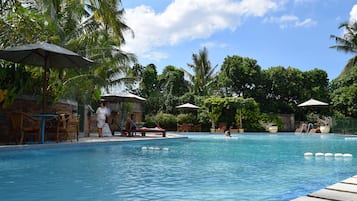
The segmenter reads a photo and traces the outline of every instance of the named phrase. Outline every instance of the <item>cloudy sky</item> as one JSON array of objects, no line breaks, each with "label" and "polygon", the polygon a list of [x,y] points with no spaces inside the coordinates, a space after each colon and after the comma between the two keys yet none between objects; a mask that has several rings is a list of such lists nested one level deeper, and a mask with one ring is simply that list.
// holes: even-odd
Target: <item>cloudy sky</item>
[{"label": "cloudy sky", "polygon": [[134,38],[129,35],[125,36],[127,43],[123,49],[137,55],[140,64],[145,66],[151,63],[156,65],[160,74],[165,66],[170,65],[189,70],[187,64],[192,62],[192,55],[204,47],[208,48],[209,58],[213,66],[217,65],[219,69],[225,57],[235,55],[256,59],[263,70],[275,66],[294,67],[304,71],[318,68],[326,71],[330,79],[336,78],[342,70],[344,66],[353,55],[339,52],[329,47],[335,44],[330,35],[342,35],[343,30],[338,28],[339,24],[357,18],[357,4],[355,0],[121,0],[126,12],[125,16],[126,24],[131,27],[135,34]]}]

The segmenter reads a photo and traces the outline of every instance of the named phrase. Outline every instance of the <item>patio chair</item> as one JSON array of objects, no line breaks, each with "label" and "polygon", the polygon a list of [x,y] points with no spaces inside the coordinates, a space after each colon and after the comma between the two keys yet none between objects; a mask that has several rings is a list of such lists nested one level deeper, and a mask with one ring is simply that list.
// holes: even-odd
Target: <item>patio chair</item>
[{"label": "patio chair", "polygon": [[71,143],[72,141],[75,137],[78,142],[79,138],[79,119],[80,119],[79,115],[67,114],[61,114],[58,116],[57,133],[57,137],[56,141],[57,143],[63,140],[71,140]]},{"label": "patio chair", "polygon": [[40,121],[39,121],[27,114],[23,112],[12,112],[10,116],[11,120],[12,128],[16,136],[15,139],[17,144],[18,138],[18,134],[20,134],[19,144],[23,144],[24,140],[31,137],[35,139],[40,143],[41,141],[41,132]]}]

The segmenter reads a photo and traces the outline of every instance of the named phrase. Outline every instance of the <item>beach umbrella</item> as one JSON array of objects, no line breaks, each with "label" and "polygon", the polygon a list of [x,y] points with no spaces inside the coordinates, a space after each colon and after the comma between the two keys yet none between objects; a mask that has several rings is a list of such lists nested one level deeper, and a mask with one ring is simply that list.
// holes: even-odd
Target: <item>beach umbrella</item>
[{"label": "beach umbrella", "polygon": [[42,112],[46,112],[46,108],[47,82],[47,73],[50,68],[56,68],[60,69],[67,68],[75,68],[73,67],[82,68],[87,67],[93,63],[92,61],[77,54],[69,50],[51,43],[47,43],[43,42],[43,43],[30,44],[19,46],[7,48],[0,51],[0,58],[9,61],[22,64],[36,66],[43,66],[43,87],[42,108]]},{"label": "beach umbrella", "polygon": [[302,103],[297,106],[302,107],[308,107],[323,106],[328,106],[328,103],[322,102],[323,101],[316,100],[312,98],[310,99],[309,100]]},{"label": "beach umbrella", "polygon": [[175,107],[178,109],[191,109],[196,110],[194,109],[199,109],[199,107],[190,103],[186,103],[178,106]]},{"label": "beach umbrella", "polygon": [[128,93],[113,93],[111,94],[106,94],[101,96],[104,101],[115,102],[121,102],[125,101],[132,102],[142,102],[146,101],[146,99],[142,97],[138,96],[134,94]]}]

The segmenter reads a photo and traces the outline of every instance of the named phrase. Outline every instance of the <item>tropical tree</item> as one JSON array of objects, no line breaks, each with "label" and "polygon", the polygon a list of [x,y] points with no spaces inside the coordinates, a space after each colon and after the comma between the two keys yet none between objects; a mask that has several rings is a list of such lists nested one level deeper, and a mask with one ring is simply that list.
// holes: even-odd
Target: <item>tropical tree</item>
[{"label": "tropical tree", "polygon": [[178,69],[174,66],[170,65],[165,67],[161,75],[159,75],[158,79],[159,79],[161,91],[163,91],[163,93],[169,93],[175,96],[181,96],[189,90],[188,87],[188,83],[184,78],[184,71],[180,69]]},{"label": "tropical tree", "polygon": [[165,101],[164,100],[163,107],[163,111],[167,113],[172,113],[175,111],[175,107],[178,103],[178,101],[179,97],[183,95],[187,92],[188,92],[189,88],[188,82],[184,79],[184,71],[180,69],[178,69],[174,66],[169,65],[165,67],[162,74],[158,76],[158,80],[160,89],[160,92]]},{"label": "tropical tree", "polygon": [[208,58],[208,50],[204,47],[201,51],[200,49],[198,54],[194,53],[192,55],[193,64],[186,64],[193,70],[193,74],[191,74],[187,71],[185,71],[185,72],[192,84],[194,94],[200,96],[206,96],[209,94],[210,86],[212,83],[214,77],[214,73],[217,66],[212,67],[211,63]]},{"label": "tropical tree", "polygon": [[[102,87],[119,84],[124,81],[135,80],[135,78],[128,79],[125,75],[128,71],[130,63],[135,61],[134,55],[121,51],[120,47],[125,41],[123,35],[124,31],[131,30],[123,23],[123,11],[120,0],[103,1],[95,0],[86,1],[78,0],[67,1],[55,0],[29,0],[27,1],[6,1],[12,3],[3,3],[0,12],[5,15],[0,16],[0,26],[2,30],[8,30],[15,34],[7,34],[0,38],[0,43],[2,47],[42,41],[48,41],[58,44],[74,51],[95,61],[96,65],[91,69],[83,71],[68,69],[59,71],[55,70],[51,73],[50,86],[58,96],[69,96],[84,101],[83,98],[91,98],[88,94],[98,94]],[[86,93],[85,97],[81,95]],[[18,12],[10,12],[14,10]]]},{"label": "tropical tree", "polygon": [[319,69],[316,68],[311,70],[303,72],[303,81],[304,85],[303,89],[301,89],[303,92],[302,96],[299,101],[307,100],[309,98],[313,98],[311,97],[321,100],[328,101],[327,97],[329,97],[329,88],[328,90],[329,85],[329,81],[328,76],[326,71]]},{"label": "tropical tree", "polygon": [[145,103],[145,113],[148,114],[155,114],[161,110],[163,106],[163,98],[160,93],[159,83],[158,79],[158,75],[156,67],[154,64],[150,64],[146,66],[142,72],[141,81],[139,85],[139,87],[138,94],[147,99]]},{"label": "tropical tree", "polygon": [[230,96],[232,95],[246,97],[252,97],[255,93],[253,92],[259,84],[261,71],[261,67],[258,65],[256,60],[248,58],[244,58],[236,55],[232,56],[227,56],[224,61],[221,67],[221,73],[219,77],[223,86],[223,88],[230,89],[225,91],[232,94],[227,93],[226,95]]},{"label": "tropical tree", "polygon": [[295,111],[297,103],[301,102],[304,98],[303,94],[305,89],[300,86],[304,86],[304,80],[303,73],[299,70],[295,68],[291,67],[285,68],[281,66],[276,67],[272,67],[266,70],[262,70],[266,77],[269,81],[266,83],[271,84],[266,86],[268,90],[266,96],[266,101],[262,103],[267,104],[262,111],[266,112],[287,113],[292,113]]},{"label": "tropical tree", "polygon": [[222,115],[222,111],[224,107],[224,98],[212,96],[204,100],[204,107],[208,110],[206,111],[211,122],[211,129],[215,129],[218,122],[219,117]]},{"label": "tropical tree", "polygon": [[354,55],[348,62],[344,68],[340,75],[343,75],[348,73],[352,68],[352,67],[357,65],[357,21],[352,21],[354,22],[344,22],[339,25],[338,29],[344,28],[344,33],[342,37],[335,35],[331,35],[330,38],[334,39],[336,43],[337,44],[332,46],[329,48],[333,48],[337,50],[337,51],[341,51],[347,53],[351,53]]},{"label": "tropical tree", "polygon": [[357,67],[355,66],[346,74],[344,74],[340,76],[331,82],[331,99],[335,112],[336,112],[343,115],[344,116],[353,117],[357,117],[357,84],[356,86],[357,80]]}]

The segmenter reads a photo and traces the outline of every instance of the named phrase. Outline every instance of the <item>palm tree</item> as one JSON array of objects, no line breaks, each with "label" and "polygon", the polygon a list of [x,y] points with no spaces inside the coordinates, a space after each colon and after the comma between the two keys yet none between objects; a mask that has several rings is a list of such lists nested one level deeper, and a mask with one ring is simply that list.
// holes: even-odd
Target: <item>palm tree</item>
[{"label": "palm tree", "polygon": [[[82,89],[91,91],[100,90],[101,88],[116,84],[126,80],[125,75],[129,68],[131,62],[135,62],[135,56],[120,49],[121,45],[125,43],[123,31],[131,31],[129,27],[124,23],[123,19],[124,9],[118,9],[121,5],[121,0],[115,0],[102,1],[98,0],[87,0],[89,1],[77,0],[66,1],[60,0],[27,0],[21,1],[22,5],[31,5],[22,9],[29,10],[41,15],[35,18],[37,24],[42,24],[43,29],[41,33],[48,40],[53,43],[58,44],[74,51],[95,61],[96,65],[89,70],[80,72],[76,70],[70,69],[52,73],[52,77],[57,75],[58,79],[51,79],[53,85],[60,90],[72,92],[68,87],[77,85],[73,83],[78,82]],[[43,40],[43,37],[37,37],[30,40],[18,39],[11,44],[14,45],[21,43],[37,42]],[[5,37],[0,40],[1,45],[10,39]],[[71,83],[62,89],[60,83]],[[12,7],[20,5],[14,0]],[[8,8],[12,5],[2,5],[2,8]],[[26,34],[30,36],[37,36],[40,34]],[[17,38],[26,38],[22,35]],[[13,27],[18,27],[16,23]],[[77,92],[71,94],[81,94]],[[38,26],[33,27],[37,30]],[[6,23],[0,23],[1,26]],[[76,90],[80,89],[77,86]],[[28,24],[27,27],[32,25]]]},{"label": "palm tree", "polygon": [[193,85],[193,91],[195,95],[204,96],[208,95],[209,91],[209,86],[212,82],[214,74],[215,68],[216,70],[217,64],[216,66],[212,68],[211,63],[208,58],[208,52],[206,48],[204,47],[201,51],[200,49],[198,54],[192,54],[192,56],[193,64],[186,64],[195,72],[192,76],[189,72],[185,71],[186,75],[188,76],[191,81]]},{"label": "palm tree", "polygon": [[347,53],[351,53],[355,54],[348,62],[344,68],[340,75],[347,74],[352,68],[352,67],[357,65],[357,21],[351,22],[353,23],[347,22],[341,23],[338,28],[345,28],[345,32],[342,37],[337,36],[335,35],[331,35],[330,38],[334,39],[336,43],[336,45],[330,47],[330,48],[334,48],[338,51],[341,51]]}]

